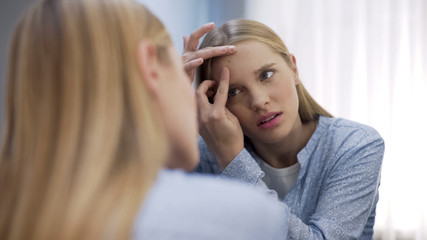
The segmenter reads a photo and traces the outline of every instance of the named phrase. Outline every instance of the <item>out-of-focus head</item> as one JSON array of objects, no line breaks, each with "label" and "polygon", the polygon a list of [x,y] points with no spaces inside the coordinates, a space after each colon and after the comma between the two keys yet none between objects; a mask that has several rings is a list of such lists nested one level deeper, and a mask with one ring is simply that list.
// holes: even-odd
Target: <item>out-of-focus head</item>
[{"label": "out-of-focus head", "polygon": [[[134,219],[146,191],[151,185],[159,169],[165,165],[190,169],[195,165],[198,158],[196,134],[197,130],[194,101],[190,83],[183,70],[181,60],[173,48],[169,35],[161,22],[142,5],[133,0],[42,0],[37,2],[24,14],[15,31],[10,51],[5,129],[0,156],[0,173],[2,197],[0,201],[0,238],[65,239],[98,238],[103,234],[120,239],[128,235]],[[190,156],[187,162],[167,162],[172,155]],[[179,144],[170,144],[180,136]]]},{"label": "out-of-focus head", "polygon": [[[151,142],[164,142],[162,135],[158,133],[162,128],[152,99],[142,80],[137,60],[138,46],[141,40],[147,39],[156,44],[159,59],[167,61],[169,48],[171,41],[161,22],[141,5],[131,0],[42,0],[33,5],[24,16],[17,27],[12,43],[9,65],[7,124],[8,133],[5,151],[11,154],[19,154],[13,149],[21,146],[30,151],[34,151],[34,156],[41,149],[39,145],[48,146],[58,145],[58,153],[64,152],[64,148],[68,149],[69,155],[73,152],[80,154],[76,159],[86,158],[95,153],[110,156],[113,151],[121,151],[121,144],[140,146],[134,149],[146,154],[156,154],[163,151],[150,151],[143,149]],[[165,144],[159,144],[159,149],[163,149]],[[127,154],[140,154],[128,152]]]},{"label": "out-of-focus head", "polygon": [[[257,21],[245,19],[236,19],[229,21],[208,33],[199,47],[200,49],[208,47],[216,46],[237,44],[242,42],[252,40],[260,42],[270,47],[272,50],[283,58],[290,68],[296,68],[296,63],[294,57],[289,52],[287,47],[278,35],[269,27]],[[298,111],[300,117],[303,123],[317,119],[317,114],[330,116],[331,115],[321,108],[312,98],[304,87],[301,81],[296,86],[299,104]],[[199,68],[196,77],[196,82],[197,84],[206,79],[213,79],[213,74],[212,63],[217,58],[213,58],[204,62]]]}]

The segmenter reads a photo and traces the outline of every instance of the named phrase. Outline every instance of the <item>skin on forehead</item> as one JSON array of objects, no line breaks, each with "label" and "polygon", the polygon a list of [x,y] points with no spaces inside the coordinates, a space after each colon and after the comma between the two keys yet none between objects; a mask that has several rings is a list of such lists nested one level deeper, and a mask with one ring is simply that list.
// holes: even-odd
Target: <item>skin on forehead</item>
[{"label": "skin on forehead", "polygon": [[255,75],[260,73],[255,71],[260,70],[264,66],[271,64],[280,64],[284,63],[287,64],[280,54],[274,52],[272,48],[264,43],[254,40],[247,40],[235,44],[237,50],[235,54],[226,56],[222,56],[215,59],[212,63],[212,76],[213,80],[218,81],[220,77],[222,70],[225,67],[229,68],[230,72],[230,85],[244,80],[249,74]]},{"label": "skin on forehead", "polygon": [[[221,57],[217,57],[212,61],[211,65],[212,69],[211,77],[214,78],[211,80],[219,81],[221,73],[221,70],[225,67],[229,68],[230,71],[230,68],[232,62],[233,62],[231,57],[229,56],[219,56]],[[237,49],[237,46],[236,47]]]}]

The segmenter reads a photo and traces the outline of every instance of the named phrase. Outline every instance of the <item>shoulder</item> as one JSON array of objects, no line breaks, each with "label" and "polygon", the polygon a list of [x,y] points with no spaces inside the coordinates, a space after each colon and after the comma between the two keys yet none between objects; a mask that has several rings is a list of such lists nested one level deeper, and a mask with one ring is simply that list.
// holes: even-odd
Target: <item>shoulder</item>
[{"label": "shoulder", "polygon": [[337,145],[342,148],[343,147],[354,147],[367,145],[374,144],[379,144],[383,145],[384,143],[383,139],[379,133],[372,127],[367,125],[352,121],[340,118],[333,118],[321,117],[319,121],[319,125],[318,127],[322,133],[320,137],[322,141],[333,145]]},{"label": "shoulder", "polygon": [[318,142],[320,148],[324,153],[333,154],[334,162],[340,160],[346,162],[349,160],[355,163],[361,163],[367,161],[369,161],[379,165],[381,164],[384,152],[384,141],[380,134],[372,127],[364,124],[340,118],[331,118],[321,117],[319,121],[319,125],[323,133]]},{"label": "shoulder", "polygon": [[253,236],[255,230],[260,233],[257,237],[273,234],[284,231],[283,224],[279,224],[283,217],[282,207],[278,201],[274,201],[258,192],[252,187],[239,183],[217,178],[202,176],[195,174],[188,175],[180,171],[163,171],[159,176],[158,180],[148,195],[135,226],[136,233],[143,233],[145,237],[168,234],[176,239],[177,234],[181,234],[183,238],[203,238],[210,235],[209,239],[228,238],[233,235],[238,236],[242,239],[257,239]]},{"label": "shoulder", "polygon": [[346,136],[354,134],[368,136],[372,138],[381,138],[380,134],[372,127],[364,124],[349,120],[341,118],[333,118],[321,117],[321,118],[320,122],[324,122],[323,126],[337,137],[344,136]]}]

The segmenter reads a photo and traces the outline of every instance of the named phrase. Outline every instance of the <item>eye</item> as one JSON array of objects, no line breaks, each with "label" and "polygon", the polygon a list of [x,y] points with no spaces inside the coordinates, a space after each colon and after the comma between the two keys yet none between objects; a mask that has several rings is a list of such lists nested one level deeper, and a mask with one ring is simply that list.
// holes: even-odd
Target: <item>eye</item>
[{"label": "eye", "polygon": [[269,78],[273,75],[273,71],[265,71],[260,74],[260,78],[261,80],[265,80]]},{"label": "eye", "polygon": [[231,98],[229,97],[233,97],[235,96],[241,92],[242,91],[236,88],[232,88],[234,89],[230,89],[228,93],[228,97]]}]

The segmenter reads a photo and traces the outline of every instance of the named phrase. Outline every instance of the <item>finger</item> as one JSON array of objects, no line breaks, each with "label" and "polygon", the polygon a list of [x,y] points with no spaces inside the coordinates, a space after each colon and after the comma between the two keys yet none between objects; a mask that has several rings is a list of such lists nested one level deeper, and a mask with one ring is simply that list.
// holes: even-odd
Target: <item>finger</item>
[{"label": "finger", "polygon": [[212,22],[205,24],[200,27],[191,34],[188,40],[187,46],[186,46],[185,50],[190,51],[195,51],[197,48],[200,38],[204,36],[207,33],[214,29],[215,25],[213,22]]},{"label": "finger", "polygon": [[[199,104],[205,106],[208,104],[209,104],[208,94],[209,91],[216,86],[216,82],[211,80],[204,80],[199,86],[196,91],[196,96]],[[211,95],[210,93],[209,95]]]},{"label": "finger", "polygon": [[225,107],[228,98],[229,84],[229,72],[228,68],[224,67],[223,71],[222,71],[219,84],[216,95],[215,96],[215,105],[222,108]]},{"label": "finger", "polygon": [[216,86],[216,82],[212,80],[204,80],[203,83],[202,81],[196,91],[202,95],[206,95],[206,92],[210,90],[208,89],[214,88]]},{"label": "finger", "polygon": [[234,54],[236,51],[236,47],[233,45],[227,45],[225,46],[209,47],[201,49],[195,52],[195,56],[193,57],[201,58],[205,60],[210,58],[219,56],[226,55]]},{"label": "finger", "polygon": [[184,63],[184,68],[186,72],[189,72],[193,70],[202,64],[204,60],[202,58],[198,58],[193,60],[192,60],[186,63]]},{"label": "finger", "polygon": [[189,37],[187,36],[183,36],[183,49],[186,49],[188,44]]}]

